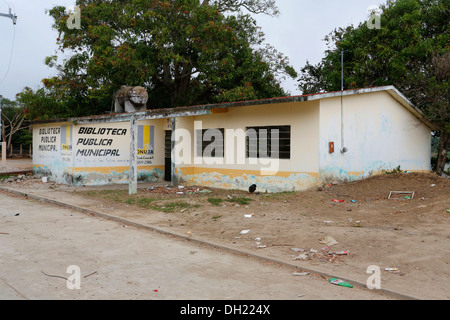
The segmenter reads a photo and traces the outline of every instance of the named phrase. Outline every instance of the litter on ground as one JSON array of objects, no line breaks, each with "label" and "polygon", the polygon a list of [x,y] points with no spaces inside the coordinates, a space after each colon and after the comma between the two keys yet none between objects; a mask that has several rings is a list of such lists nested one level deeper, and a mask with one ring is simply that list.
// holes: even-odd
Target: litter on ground
[{"label": "litter on ground", "polygon": [[399,269],[397,268],[391,267],[387,267],[386,269],[385,267],[385,271],[399,271]]},{"label": "litter on ground", "polygon": [[[405,199],[413,199],[415,192],[413,191],[390,191],[390,193],[388,197],[388,199],[400,200]],[[401,197],[393,197],[393,195],[405,195],[403,194],[408,194],[411,196],[405,196],[404,198],[400,196]]]},{"label": "litter on ground", "polygon": [[330,278],[329,280],[331,284],[332,284],[345,287],[353,288],[353,286],[349,283],[343,280],[334,278]]},{"label": "litter on ground", "polygon": [[309,275],[309,272],[293,272],[292,275],[295,276],[304,276]]},{"label": "litter on ground", "polygon": [[319,241],[320,243],[325,244],[329,247],[334,245],[338,243],[335,239],[329,236],[326,236],[319,239]]}]

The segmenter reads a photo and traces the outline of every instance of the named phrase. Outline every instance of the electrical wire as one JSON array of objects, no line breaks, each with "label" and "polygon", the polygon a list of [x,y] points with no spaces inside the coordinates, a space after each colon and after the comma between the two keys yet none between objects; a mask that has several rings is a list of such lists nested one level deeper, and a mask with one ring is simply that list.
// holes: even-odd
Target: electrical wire
[{"label": "electrical wire", "polygon": [[11,4],[7,2],[5,1],[7,0],[3,0],[4,3],[10,8],[12,4],[14,11],[15,11],[14,3],[13,5],[11,2]]},{"label": "electrical wire", "polygon": [[[15,40],[16,32],[15,25],[13,25],[13,37],[12,41],[11,50],[9,61],[6,73],[4,77],[0,80],[0,84],[2,84],[6,79],[9,73],[12,62],[13,55],[14,51]],[[9,10],[11,8],[9,4],[4,0],[3,0],[8,6]]]},{"label": "electrical wire", "polygon": [[4,77],[0,80],[0,84],[2,84],[6,79],[9,73],[12,62],[13,54],[14,50],[15,38],[15,26],[13,29],[13,38],[12,43],[10,56],[8,65],[6,73]]}]

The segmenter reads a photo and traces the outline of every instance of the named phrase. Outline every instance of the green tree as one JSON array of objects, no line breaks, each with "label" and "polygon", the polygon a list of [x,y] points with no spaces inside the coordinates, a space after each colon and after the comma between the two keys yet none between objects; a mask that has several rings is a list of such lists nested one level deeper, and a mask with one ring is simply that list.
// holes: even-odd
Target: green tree
[{"label": "green tree", "polygon": [[324,38],[328,47],[323,58],[316,66],[307,62],[300,72],[299,87],[305,94],[327,91],[341,90],[341,52],[344,51],[344,89],[389,85],[394,85],[416,106],[421,109],[426,117],[438,126],[440,139],[438,158],[435,170],[438,174],[442,174],[445,164],[447,152],[450,146],[450,81],[450,39],[449,34],[450,2],[437,0],[391,0],[381,7],[381,29],[369,28],[365,21],[356,26],[349,26],[345,28],[337,28]]},{"label": "green tree", "polygon": [[81,10],[81,29],[69,28],[67,22],[69,15],[64,7],[56,6],[48,12],[54,20],[54,28],[60,33],[57,41],[59,51],[70,56],[59,64],[57,56],[48,57],[44,63],[58,70],[58,76],[43,80],[44,87],[36,92],[24,91],[21,100],[29,102],[46,99],[45,105],[52,106],[49,112],[35,111],[43,108],[35,103],[28,104],[30,116],[43,117],[49,115],[92,115],[112,110],[113,94],[123,85],[140,85],[145,87],[149,94],[148,108],[161,108],[272,97],[285,95],[276,78],[280,73],[296,77],[295,71],[289,66],[288,59],[281,54],[268,56],[270,61],[263,54],[269,50],[263,44],[264,39],[260,29],[249,13],[278,14],[273,0],[211,1],[187,0],[120,0],[116,1],[78,0],[77,5]]},{"label": "green tree", "polygon": [[24,114],[26,119],[35,120],[47,120],[57,118],[64,118],[78,115],[78,110],[73,108],[76,103],[72,103],[69,108],[69,103],[65,103],[68,99],[75,100],[72,96],[64,97],[61,91],[57,92],[54,88],[49,89],[45,86],[35,91],[28,87],[25,87],[24,90],[16,95],[16,101],[17,101],[24,106]]},{"label": "green tree", "polygon": [[11,144],[15,142],[19,144],[30,144],[29,123],[25,118],[25,110],[23,106],[17,102],[4,98],[2,98],[0,102],[1,104],[1,129],[2,141],[6,142],[6,149],[9,150],[11,146]]}]

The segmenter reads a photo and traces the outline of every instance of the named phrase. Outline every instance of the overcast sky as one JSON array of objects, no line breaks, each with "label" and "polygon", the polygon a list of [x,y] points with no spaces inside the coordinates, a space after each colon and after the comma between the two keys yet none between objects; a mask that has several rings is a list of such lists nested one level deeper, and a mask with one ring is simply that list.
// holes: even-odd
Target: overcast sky
[{"label": "overcast sky", "polygon": [[[75,5],[75,0],[0,0],[0,13],[8,13],[8,4],[19,18],[15,27],[10,19],[0,17],[0,94],[9,99],[14,100],[16,94],[20,92],[27,86],[35,90],[41,87],[41,79],[55,75],[55,70],[48,68],[44,63],[45,57],[55,54],[57,33],[51,28],[52,20],[45,11],[56,5],[71,6]],[[323,38],[335,28],[358,24],[365,21],[368,17],[368,8],[372,6],[387,3],[381,0],[277,0],[277,4],[280,10],[280,16],[276,18],[264,16],[257,16],[258,23],[266,35],[267,42],[289,57],[291,63],[297,71],[304,66],[307,60],[314,64],[320,61],[326,48]],[[292,95],[301,94],[296,87],[296,80],[283,82],[283,87]]]}]

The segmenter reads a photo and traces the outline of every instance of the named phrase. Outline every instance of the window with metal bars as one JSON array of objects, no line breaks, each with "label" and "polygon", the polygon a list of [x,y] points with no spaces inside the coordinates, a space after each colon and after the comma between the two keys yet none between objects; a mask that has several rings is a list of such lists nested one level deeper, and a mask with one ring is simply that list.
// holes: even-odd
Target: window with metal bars
[{"label": "window with metal bars", "polygon": [[224,128],[217,129],[210,129],[196,130],[196,152],[197,156],[202,157],[224,157]]},{"label": "window with metal bars", "polygon": [[246,127],[246,154],[247,158],[261,158],[284,159],[290,159],[291,153],[291,126],[264,126]]}]

